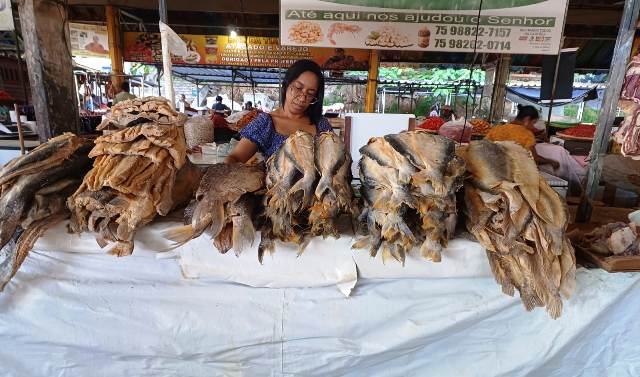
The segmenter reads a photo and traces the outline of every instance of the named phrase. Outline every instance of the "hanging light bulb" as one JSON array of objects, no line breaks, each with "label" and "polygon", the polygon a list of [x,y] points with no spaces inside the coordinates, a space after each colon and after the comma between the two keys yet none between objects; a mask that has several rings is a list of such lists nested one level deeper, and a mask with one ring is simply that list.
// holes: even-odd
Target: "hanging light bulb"
[{"label": "hanging light bulb", "polygon": [[229,34],[230,38],[234,39],[237,38],[238,34],[237,34],[236,30],[234,30],[232,29]]}]

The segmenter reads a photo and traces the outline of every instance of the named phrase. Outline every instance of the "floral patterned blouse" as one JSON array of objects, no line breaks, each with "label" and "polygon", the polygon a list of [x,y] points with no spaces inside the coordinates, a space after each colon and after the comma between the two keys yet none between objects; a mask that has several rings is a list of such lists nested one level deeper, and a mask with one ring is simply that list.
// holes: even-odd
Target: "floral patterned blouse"
[{"label": "floral patterned blouse", "polygon": [[[256,118],[240,131],[240,136],[249,140],[256,144],[259,150],[266,160],[273,154],[277,152],[288,136],[283,135],[277,132],[272,119],[270,115],[266,113],[260,113]],[[333,131],[328,119],[322,117],[316,126],[317,134],[328,131]]]}]

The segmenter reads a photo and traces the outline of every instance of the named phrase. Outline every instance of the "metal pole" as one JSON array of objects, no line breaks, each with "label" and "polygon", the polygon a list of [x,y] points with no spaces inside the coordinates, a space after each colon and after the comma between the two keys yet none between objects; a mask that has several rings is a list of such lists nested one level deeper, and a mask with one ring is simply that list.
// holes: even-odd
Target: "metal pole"
[{"label": "metal pole", "polygon": [[557,80],[559,72],[559,69],[565,37],[562,35],[556,62],[555,61],[554,79],[552,85],[552,90],[550,99],[549,108],[546,126],[548,128],[550,124],[554,102],[557,86]]},{"label": "metal pole", "polygon": [[[19,41],[18,34],[16,30],[14,30],[14,37],[16,45],[15,48],[16,53],[16,57],[18,64],[18,77],[21,83],[24,95],[24,105],[28,104],[28,91],[26,83],[24,79],[22,67],[22,58],[20,52]],[[14,17],[13,11],[15,9],[11,8],[12,17]]]},{"label": "metal pole", "polygon": [[164,76],[166,97],[170,102],[173,108],[175,109],[175,96],[172,79],[172,64],[170,52],[169,50],[167,36],[163,29],[163,24],[168,26],[168,21],[166,0],[159,0],[159,8],[161,39],[162,51],[163,69],[165,74]]},{"label": "metal pole", "polygon": [[614,51],[608,83],[603,98],[602,105],[590,154],[590,162],[587,174],[587,186],[581,201],[576,218],[576,222],[587,222],[591,219],[592,207],[592,202],[595,198],[599,186],[603,166],[601,158],[605,156],[609,144],[611,132],[616,114],[618,102],[624,80],[626,68],[634,38],[640,10],[640,0],[626,0]]}]

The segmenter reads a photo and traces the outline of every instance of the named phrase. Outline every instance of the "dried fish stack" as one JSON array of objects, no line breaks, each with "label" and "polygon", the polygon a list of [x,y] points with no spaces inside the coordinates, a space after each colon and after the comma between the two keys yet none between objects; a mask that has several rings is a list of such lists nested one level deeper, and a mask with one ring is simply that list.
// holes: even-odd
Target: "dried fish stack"
[{"label": "dried fish stack", "polygon": [[264,167],[260,165],[245,165],[241,163],[232,164],[217,164],[209,167],[202,179],[196,193],[195,200],[185,210],[185,226],[169,230],[162,235],[175,242],[177,247],[199,236],[206,231],[210,234],[217,249],[223,254],[233,248],[237,256],[248,246],[252,245],[255,237],[255,230],[252,220],[256,202],[255,194],[263,189],[265,176]]},{"label": "dried fish stack", "polygon": [[15,274],[37,240],[48,228],[70,216],[65,204],[67,197],[77,189],[83,176],[91,168],[91,161],[88,156],[92,144],[84,139],[70,133],[66,134],[53,138],[30,152],[7,163],[0,171],[0,184],[2,193],[0,199],[0,292]]},{"label": "dried fish stack", "polygon": [[133,248],[133,237],[137,228],[150,222],[157,214],[165,215],[176,206],[189,200],[200,176],[190,164],[186,164],[186,147],[182,128],[177,126],[146,123],[100,137],[96,141],[90,156],[95,158],[93,169],[86,175],[80,187],[67,202],[72,214],[71,230],[75,232],[90,231],[98,233],[96,240],[103,247],[110,241],[118,243],[110,252],[119,256],[131,255]]},{"label": "dried fish stack", "polygon": [[150,122],[164,124],[182,125],[186,119],[185,115],[175,111],[167,99],[160,97],[146,97],[144,98],[135,98],[121,102],[113,106],[110,113],[97,128],[97,130],[116,130],[141,124]]},{"label": "dried fish stack", "polygon": [[315,141],[315,164],[320,177],[314,193],[313,203],[309,210],[309,221],[311,236],[321,236],[325,238],[330,235],[336,238],[340,237],[336,222],[341,214],[347,214],[351,215],[356,213],[356,207],[351,183],[352,179],[351,170],[352,160],[350,154],[346,150],[344,144],[337,135],[331,132],[326,132],[318,136]]},{"label": "dried fish stack", "polygon": [[299,253],[302,253],[311,236],[338,236],[335,221],[342,214],[352,216],[354,210],[350,171],[351,159],[338,137],[332,133],[323,133],[316,138],[305,132],[299,131],[289,137],[277,153],[267,161],[266,192],[264,199],[265,215],[266,220],[262,230],[262,240],[259,249],[259,258],[261,262],[265,251],[274,252],[274,239],[299,245]]},{"label": "dried fish stack", "polygon": [[465,185],[465,212],[467,216],[467,228],[487,250],[487,255],[497,282],[502,285],[503,292],[513,297],[514,289],[519,290],[521,299],[527,310],[544,306],[552,318],[560,317],[562,310],[561,295],[568,298],[575,289],[575,257],[573,248],[565,233],[568,222],[568,210],[558,195],[540,175],[533,159],[528,151],[513,142],[502,142],[494,143],[485,140],[473,142],[466,149],[459,151],[467,163],[467,168],[471,176],[469,184]]},{"label": "dried fish stack", "polygon": [[456,155],[454,142],[444,137],[421,131],[411,131],[372,139],[361,149],[360,174],[364,207],[360,218],[367,223],[368,235],[357,242],[353,247],[361,249],[369,249],[373,258],[382,247],[383,263],[392,257],[403,263],[406,255],[413,247],[420,247],[422,256],[435,262],[440,262],[442,249],[453,236],[457,220],[455,192],[461,187],[465,168],[463,160]]}]

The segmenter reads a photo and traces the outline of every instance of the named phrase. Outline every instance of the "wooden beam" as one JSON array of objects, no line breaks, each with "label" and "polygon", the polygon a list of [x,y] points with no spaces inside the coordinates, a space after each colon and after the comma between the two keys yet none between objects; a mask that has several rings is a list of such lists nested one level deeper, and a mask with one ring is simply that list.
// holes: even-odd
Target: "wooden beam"
[{"label": "wooden beam", "polygon": [[109,54],[111,62],[111,67],[113,75],[111,77],[112,84],[115,88],[120,89],[120,85],[122,84],[124,71],[123,70],[123,64],[122,43],[119,18],[119,10],[111,5],[105,5],[105,11],[107,27],[109,50]]},{"label": "wooden beam", "polygon": [[581,201],[576,218],[576,222],[587,222],[591,219],[592,205],[599,187],[602,174],[603,161],[608,149],[614,120],[616,116],[619,99],[626,72],[626,67],[634,39],[640,6],[640,0],[626,0],[619,32],[614,51],[607,87],[605,91],[590,155],[590,161],[587,176],[587,183],[585,193]]},{"label": "wooden beam", "polygon": [[19,12],[25,51],[25,59],[27,64],[32,95],[32,101],[35,110],[39,139],[43,141],[66,132],[79,132],[79,116],[73,74],[73,64],[70,50],[69,35],[66,12],[64,4],[45,0],[24,0],[19,2]]},{"label": "wooden beam", "polygon": [[497,122],[503,119],[506,95],[506,85],[509,79],[509,76],[511,64],[511,55],[504,54],[499,57],[497,64],[493,88],[492,99],[489,118],[491,122]]},{"label": "wooden beam", "polygon": [[371,113],[375,112],[375,108],[377,88],[378,82],[379,60],[379,55],[378,50],[371,50],[370,52],[369,69],[367,86],[365,103],[365,107],[364,111]]}]

